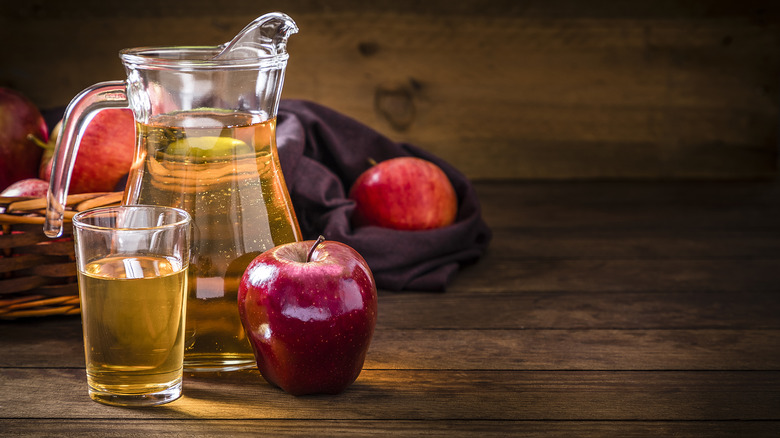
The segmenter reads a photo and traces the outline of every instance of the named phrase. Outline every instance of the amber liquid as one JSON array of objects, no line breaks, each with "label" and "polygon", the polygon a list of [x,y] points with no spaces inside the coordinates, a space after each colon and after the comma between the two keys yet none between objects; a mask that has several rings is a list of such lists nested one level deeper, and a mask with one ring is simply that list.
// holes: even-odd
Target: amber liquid
[{"label": "amber liquid", "polygon": [[91,398],[105,403],[121,405],[145,404],[170,401],[181,394],[182,363],[184,348],[184,301],[186,282],[185,271],[179,262],[162,257],[147,256],[125,257],[115,256],[89,263],[78,275],[83,318],[87,377]]},{"label": "amber liquid", "polygon": [[239,282],[248,264],[260,253],[280,244],[300,240],[300,232],[278,160],[275,141],[275,119],[269,120],[243,113],[204,110],[176,113],[157,117],[148,124],[138,124],[137,129],[141,144],[136,162],[140,163],[130,174],[125,204],[152,204],[178,207],[187,211],[192,217],[193,234],[189,272],[184,369],[189,372],[206,371],[227,371],[253,367],[255,362],[251,346],[242,327],[237,310],[237,293]]}]

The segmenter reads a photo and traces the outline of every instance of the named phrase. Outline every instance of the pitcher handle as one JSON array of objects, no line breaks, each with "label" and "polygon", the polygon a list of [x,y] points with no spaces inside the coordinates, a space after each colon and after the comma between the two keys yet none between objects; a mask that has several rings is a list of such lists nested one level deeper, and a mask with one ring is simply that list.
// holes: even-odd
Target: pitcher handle
[{"label": "pitcher handle", "polygon": [[111,108],[129,108],[126,81],[108,81],[96,84],[82,91],[70,102],[66,110],[60,135],[58,139],[53,158],[51,178],[47,196],[47,208],[43,228],[45,235],[51,238],[62,236],[65,209],[71,176],[81,139],[88,124],[100,110]]}]

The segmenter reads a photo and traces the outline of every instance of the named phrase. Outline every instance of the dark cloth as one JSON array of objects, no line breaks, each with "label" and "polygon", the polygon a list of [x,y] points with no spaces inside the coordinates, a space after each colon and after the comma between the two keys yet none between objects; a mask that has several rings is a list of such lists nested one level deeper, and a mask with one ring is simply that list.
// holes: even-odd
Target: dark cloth
[{"label": "dark cloth", "polygon": [[[379,288],[389,290],[443,291],[461,265],[476,261],[484,252],[491,238],[491,232],[482,219],[480,205],[473,186],[465,176],[447,162],[413,145],[393,142],[367,126],[333,110],[311,102],[296,100],[281,100],[278,115],[277,142],[280,160],[304,239],[316,239],[321,233],[326,239],[342,242],[352,247],[367,260]],[[421,231],[402,231],[372,226],[352,228],[350,220],[355,203],[346,197],[349,189],[358,176],[370,166],[368,159],[372,158],[378,162],[400,156],[413,156],[431,161],[439,166],[450,179],[458,196],[459,206],[455,223],[447,227]]]}]

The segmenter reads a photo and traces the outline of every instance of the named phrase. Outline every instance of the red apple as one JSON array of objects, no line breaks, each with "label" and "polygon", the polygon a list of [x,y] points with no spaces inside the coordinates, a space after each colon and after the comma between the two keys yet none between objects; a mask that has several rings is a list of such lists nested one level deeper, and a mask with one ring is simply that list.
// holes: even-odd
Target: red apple
[{"label": "red apple", "polygon": [[333,241],[324,241],[322,237],[316,241],[301,241],[278,246],[259,255],[249,264],[241,280],[238,295],[238,304],[241,321],[253,347],[259,371],[267,381],[294,395],[321,393],[334,394],[340,393],[355,381],[361,371],[374,330],[377,316],[377,294],[374,278],[364,258],[348,245]]},{"label": "red apple", "polygon": [[0,87],[0,190],[4,189],[14,182],[24,179],[38,176],[38,164],[42,155],[43,151],[36,143],[33,137],[42,142],[46,142],[48,138],[48,132],[45,121],[37,107],[23,95],[16,91]]},{"label": "red apple", "polygon": [[0,194],[0,196],[11,197],[45,197],[48,191],[49,183],[43,180],[36,178],[28,178],[16,182],[5,188]]},{"label": "red apple", "polygon": [[349,196],[356,204],[352,219],[355,227],[371,225],[401,230],[424,230],[442,227],[452,224],[455,219],[458,205],[456,193],[448,177],[437,165],[429,161],[413,157],[400,157],[384,161],[374,165],[359,176],[350,189]]},{"label": "red apple", "polygon": [[[105,109],[98,112],[87,126],[81,141],[71,177],[69,189],[70,194],[79,193],[115,191],[119,182],[129,171],[134,158],[135,150],[135,123],[131,109]],[[40,178],[49,181],[51,177],[54,140],[48,144],[49,150],[44,157],[40,170]]]}]

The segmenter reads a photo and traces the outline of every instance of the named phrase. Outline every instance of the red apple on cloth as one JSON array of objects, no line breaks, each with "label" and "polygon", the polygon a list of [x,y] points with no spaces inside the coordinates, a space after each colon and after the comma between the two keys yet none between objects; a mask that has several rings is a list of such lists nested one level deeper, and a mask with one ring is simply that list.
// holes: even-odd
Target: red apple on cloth
[{"label": "red apple on cloth", "polygon": [[[98,112],[87,126],[80,143],[70,182],[69,194],[82,193],[115,191],[119,182],[129,171],[133,161],[135,152],[135,123],[131,109],[105,109]],[[52,163],[55,141],[50,141],[40,167],[40,178],[49,181],[51,177]]]},{"label": "red apple on cloth", "polygon": [[253,347],[259,371],[267,381],[294,395],[321,393],[334,394],[340,393],[355,381],[361,371],[376,323],[377,313],[377,294],[374,278],[365,260],[351,247],[335,241],[324,241],[322,237],[316,241],[301,241],[278,246],[259,255],[249,264],[241,280],[238,293],[238,304],[241,321]]},{"label": "red apple on cloth", "polygon": [[0,196],[9,197],[45,197],[48,191],[49,183],[43,180],[36,178],[28,178],[16,182],[5,188],[0,194]]},{"label": "red apple on cloth", "polygon": [[371,225],[401,230],[424,230],[442,227],[452,224],[456,217],[458,205],[456,193],[448,177],[437,165],[429,161],[414,157],[398,157],[378,163],[361,174],[352,185],[349,196],[356,204],[352,219],[356,227]]},{"label": "red apple on cloth", "polygon": [[36,143],[35,139],[41,142],[46,142],[49,137],[45,121],[37,107],[27,98],[19,92],[9,89],[0,87],[0,190],[4,189],[14,182],[24,179],[38,176],[38,167],[43,151]]}]

